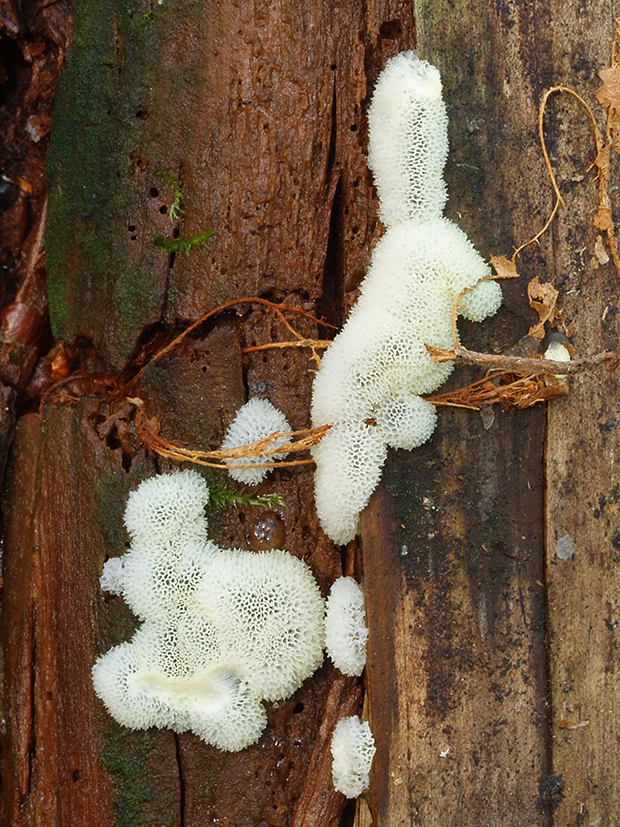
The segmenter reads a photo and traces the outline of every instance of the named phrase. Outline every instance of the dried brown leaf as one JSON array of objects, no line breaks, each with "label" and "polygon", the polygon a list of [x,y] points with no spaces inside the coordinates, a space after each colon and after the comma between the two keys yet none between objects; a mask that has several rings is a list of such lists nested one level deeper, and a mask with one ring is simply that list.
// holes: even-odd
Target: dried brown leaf
[{"label": "dried brown leaf", "polygon": [[519,276],[516,267],[516,261],[507,259],[505,256],[491,256],[490,261],[491,265],[495,271],[498,278],[518,278]]},{"label": "dried brown leaf", "polygon": [[520,375],[510,371],[489,371],[485,378],[465,387],[456,389],[448,393],[426,397],[427,401],[437,406],[459,407],[476,410],[488,410],[491,405],[498,404],[504,409],[514,408],[523,409],[555,398],[568,392],[568,378],[551,375]]},{"label": "dried brown leaf", "polygon": [[603,231],[608,231],[613,229],[613,217],[611,208],[601,204],[598,208],[595,216],[593,220],[593,223],[596,228]]},{"label": "dried brown leaf", "polygon": [[610,172],[610,149],[609,145],[605,145],[600,148],[594,161],[594,165],[596,166],[600,176],[605,180],[608,179]]},{"label": "dried brown leaf", "polygon": [[609,262],[610,258],[605,249],[602,237],[601,235],[598,235],[595,242],[594,248],[594,252],[596,259],[597,263],[604,265]]},{"label": "dried brown leaf", "polygon": [[597,99],[602,106],[606,108],[611,108],[616,110],[620,110],[620,65],[616,64],[608,68],[604,69],[599,72],[599,76],[603,82],[603,86],[595,93]]},{"label": "dried brown leaf", "polygon": [[529,335],[537,339],[543,339],[545,334],[544,326],[546,322],[552,323],[558,314],[556,310],[556,304],[558,296],[558,291],[549,283],[545,283],[541,284],[537,276],[528,283],[528,296],[531,307],[538,313],[540,321],[536,325],[532,326],[528,332]]}]

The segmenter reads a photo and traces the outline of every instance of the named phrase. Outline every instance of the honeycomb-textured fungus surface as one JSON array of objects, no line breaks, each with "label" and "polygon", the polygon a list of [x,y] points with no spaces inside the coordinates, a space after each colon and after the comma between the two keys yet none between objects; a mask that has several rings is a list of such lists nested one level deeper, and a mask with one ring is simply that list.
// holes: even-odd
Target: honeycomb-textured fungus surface
[{"label": "honeycomb-textured fungus surface", "polygon": [[197,517],[200,512],[205,535],[204,507],[209,491],[198,473],[187,471],[148,479],[129,499],[126,521],[134,540],[129,552],[112,566],[108,562],[101,583],[121,592],[132,609],[144,622],[130,641],[115,647],[97,660],[93,669],[94,687],[110,713],[121,723],[134,729],[168,726],[178,732],[189,730],[223,750],[237,751],[258,740],[268,718],[261,701],[287,698],[323,661],[324,629],[324,601],[308,565],[284,551],[277,550],[254,553],[238,550],[222,550],[206,539],[198,540]]}]

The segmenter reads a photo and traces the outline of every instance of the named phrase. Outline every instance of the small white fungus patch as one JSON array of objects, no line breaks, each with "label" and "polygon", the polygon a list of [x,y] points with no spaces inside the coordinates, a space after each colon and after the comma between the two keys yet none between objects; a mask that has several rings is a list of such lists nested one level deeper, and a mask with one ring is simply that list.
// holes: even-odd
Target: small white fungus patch
[{"label": "small white fungus patch", "polygon": [[[237,411],[235,418],[228,429],[221,448],[226,450],[257,441],[276,433],[285,433],[291,430],[289,423],[283,413],[272,405],[268,400],[255,397],[251,399]],[[234,465],[258,465],[284,458],[284,454],[270,454],[265,457],[248,457],[226,461],[231,469],[229,473],[234,480],[245,484],[256,485],[262,481],[268,472],[269,468],[241,468],[234,470]],[[288,442],[286,437],[279,437],[268,447],[276,448]]]},{"label": "small white fungus patch", "polygon": [[122,558],[111,558],[105,562],[100,579],[100,583],[101,589],[115,595],[122,595],[124,588],[124,578],[123,574],[124,566],[124,562]]},{"label": "small white fungus patch", "polygon": [[341,577],[334,582],[327,600],[325,622],[325,641],[327,653],[334,664],[340,671],[349,676],[361,676],[366,663],[366,647],[368,632],[365,620],[365,603],[363,590],[352,577]]},{"label": "small white fungus patch", "polygon": [[369,786],[369,775],[374,755],[376,751],[373,737],[368,721],[361,723],[358,716],[352,716],[340,720],[335,728],[331,743],[332,763],[332,776],[335,789],[343,794],[348,798],[356,798]]}]

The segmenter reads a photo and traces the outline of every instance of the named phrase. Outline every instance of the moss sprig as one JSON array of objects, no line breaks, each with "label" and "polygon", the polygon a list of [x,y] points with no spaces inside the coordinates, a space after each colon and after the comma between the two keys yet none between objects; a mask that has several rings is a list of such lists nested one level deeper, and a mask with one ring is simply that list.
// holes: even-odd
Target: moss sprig
[{"label": "moss sprig", "polygon": [[211,484],[210,489],[210,495],[209,504],[217,508],[222,509],[231,506],[237,508],[243,506],[256,506],[269,508],[278,507],[287,508],[284,498],[279,494],[275,493],[258,495],[253,492],[246,489],[242,490],[235,490],[224,486]]},{"label": "moss sprig", "polygon": [[169,217],[172,224],[178,221],[183,217],[184,210],[183,207],[183,196],[181,184],[175,178],[165,171],[161,170],[155,174],[172,189],[173,199],[169,209]]},{"label": "moss sprig", "polygon": [[177,237],[169,237],[161,234],[157,234],[154,239],[155,247],[159,250],[166,252],[183,252],[187,254],[194,248],[203,248],[214,234],[214,230],[207,230],[189,238]]}]

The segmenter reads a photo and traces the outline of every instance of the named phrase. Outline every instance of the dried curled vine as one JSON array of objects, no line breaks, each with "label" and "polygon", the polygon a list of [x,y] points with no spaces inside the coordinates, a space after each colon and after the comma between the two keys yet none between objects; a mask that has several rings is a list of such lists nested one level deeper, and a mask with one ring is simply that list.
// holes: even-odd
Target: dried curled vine
[{"label": "dried curled vine", "polygon": [[[144,444],[161,456],[180,462],[187,462],[220,469],[229,469],[228,460],[259,457],[267,458],[264,464],[241,465],[235,462],[235,468],[265,468],[297,466],[312,463],[311,459],[281,460],[269,462],[268,457],[273,454],[286,454],[302,452],[317,444],[328,430],[329,426],[286,433],[275,433],[255,442],[227,450],[204,451],[188,449],[167,440],[160,434],[160,424],[157,419],[148,417],[144,400],[133,397],[129,401],[136,406],[136,426],[139,436]],[[157,361],[180,345],[185,338],[210,318],[240,304],[260,304],[274,312],[294,338],[290,341],[275,342],[243,348],[243,354],[274,348],[306,347],[311,350],[311,358],[320,369],[319,350],[328,346],[330,341],[310,339],[301,335],[286,318],[285,312],[300,315],[320,325],[328,327],[332,326],[315,318],[312,314],[294,306],[279,304],[257,297],[250,297],[230,301],[208,312],[155,354],[142,368],[134,380],[134,385],[149,363]],[[290,440],[285,445],[272,446],[281,436]]]},{"label": "dried curled vine", "polygon": [[[524,408],[567,393],[569,384],[562,377],[602,364],[611,372],[618,367],[619,361],[617,354],[609,352],[561,363],[541,358],[527,358],[479,353],[467,349],[458,342],[456,323],[459,308],[467,289],[458,298],[454,308],[452,322],[453,350],[428,348],[432,358],[438,361],[453,360],[492,368],[483,379],[449,393],[432,396],[427,399],[434,404],[477,409],[497,403],[504,407]],[[620,154],[620,17],[616,26],[609,68],[599,72],[603,85],[596,94],[599,103],[608,110],[605,140],[601,135],[591,108],[579,94],[566,86],[555,86],[545,92],[540,102],[538,124],[541,148],[556,200],[547,222],[530,240],[516,248],[511,258],[491,256],[491,263],[495,271],[493,278],[518,278],[516,260],[522,251],[541,237],[550,226],[560,206],[565,207],[551,164],[544,135],[544,116],[549,98],[556,93],[566,93],[578,100],[586,109],[594,133],[596,156],[590,168],[596,167],[597,173],[599,202],[593,220],[594,226],[606,234],[610,255],[620,276],[620,265],[609,193],[610,153],[612,148]],[[543,339],[545,322],[559,322],[563,333],[570,334],[556,303],[559,294],[551,284],[540,284],[537,277],[528,286],[529,303],[539,313],[539,323],[530,329],[529,336]]]},{"label": "dried curled vine", "polygon": [[[158,419],[149,419],[145,412],[144,402],[139,398],[131,400],[136,406],[136,426],[143,443],[161,456],[180,462],[188,462],[218,469],[230,469],[226,461],[261,456],[268,457],[272,454],[286,454],[304,451],[318,443],[330,426],[284,433],[274,433],[255,442],[232,449],[225,450],[203,451],[183,448],[163,438],[159,433],[160,425]],[[261,464],[243,465],[235,463],[235,469],[248,468],[259,468],[288,467],[312,463],[311,459],[285,460]],[[275,442],[283,436],[290,440],[287,444],[274,446]]]}]

